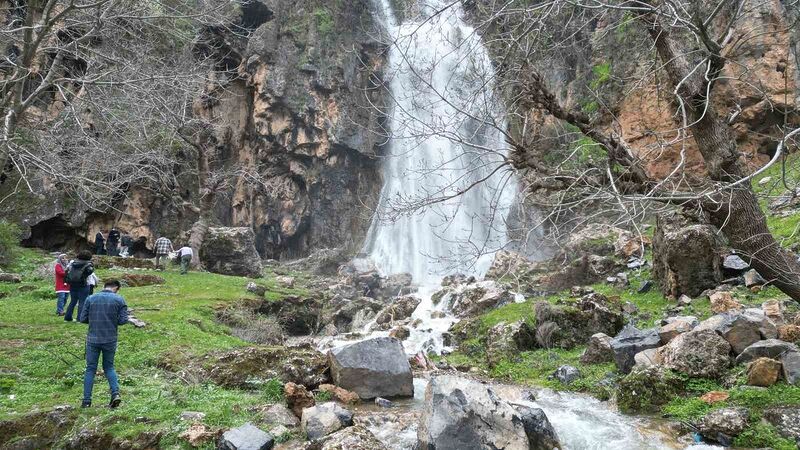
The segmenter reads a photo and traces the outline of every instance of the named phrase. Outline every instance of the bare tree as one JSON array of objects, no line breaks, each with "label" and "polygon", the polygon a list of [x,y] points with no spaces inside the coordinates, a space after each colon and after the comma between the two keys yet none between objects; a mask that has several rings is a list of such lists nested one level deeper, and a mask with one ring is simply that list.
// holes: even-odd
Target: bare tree
[{"label": "bare tree", "polygon": [[[509,0],[473,0],[465,3],[470,11],[463,18],[472,22],[491,53],[494,67],[475,76],[493,81],[496,90],[504,95],[502,113],[477,118],[486,126],[499,127],[509,147],[491,151],[509,156],[492,164],[499,171],[513,164],[524,182],[524,196],[545,205],[547,216],[534,225],[557,223],[560,217],[594,204],[594,215],[618,214],[622,220],[638,224],[651,212],[677,207],[701,213],[726,236],[733,248],[750,258],[753,267],[789,296],[800,301],[800,266],[795,255],[780,246],[770,231],[758,198],[751,187],[751,180],[769,166],[785,160],[784,156],[797,146],[800,130],[796,128],[798,111],[793,99],[777,105],[737,57],[737,51],[751,40],[791,32],[791,26],[771,29],[750,26],[764,8],[798,8],[798,2],[776,2],[769,0],[724,0],[706,3],[687,0],[547,0],[536,2]],[[641,38],[618,51],[629,51],[638,65],[625,73],[622,100],[651,85],[669,101],[673,114],[666,117],[664,129],[649,130],[647,136],[634,136],[620,124],[617,106],[609,102],[599,78],[610,76],[600,71],[584,82],[583,92],[594,101],[579,106],[565,97],[560,77],[548,77],[558,56],[587,39],[600,22],[608,34],[625,27],[642,30]],[[740,111],[720,111],[720,98],[732,92],[719,86],[734,81],[745,84],[784,120],[765,131],[775,147],[766,163],[749,164],[739,147],[735,131]],[[409,211],[471,191],[474,185],[451,186],[446,195],[439,192],[402,202],[394,210]],[[461,2],[438,2],[417,23],[426,23],[444,15],[457,13]],[[665,173],[657,173],[649,164],[666,154],[679,155]],[[791,56],[783,69],[790,90],[796,89],[794,78]],[[545,123],[564,131],[556,135],[544,135]],[[429,134],[447,136],[443,129],[428,127]],[[787,39],[785,54],[793,55],[792,39]],[[407,54],[398,38],[394,46]]]}]

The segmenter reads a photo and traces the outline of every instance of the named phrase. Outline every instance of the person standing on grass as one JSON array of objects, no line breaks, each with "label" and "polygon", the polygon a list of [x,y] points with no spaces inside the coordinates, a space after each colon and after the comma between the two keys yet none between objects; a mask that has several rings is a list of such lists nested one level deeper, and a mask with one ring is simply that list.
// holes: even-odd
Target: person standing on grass
[{"label": "person standing on grass", "polygon": [[166,237],[162,236],[156,240],[155,244],[155,248],[156,258],[155,263],[156,269],[159,269],[162,261],[168,259],[169,252],[174,252],[173,244],[172,244],[171,240]]},{"label": "person standing on grass", "polygon": [[181,274],[187,274],[190,265],[193,257],[193,251],[191,247],[187,245],[185,245],[179,249],[177,253],[180,260]]},{"label": "person standing on grass", "polygon": [[119,256],[119,242],[121,235],[120,231],[115,228],[117,227],[112,227],[108,234],[107,243],[107,251],[108,255],[113,256]]},{"label": "person standing on grass", "polygon": [[87,280],[90,275],[94,273],[94,267],[91,261],[92,255],[90,251],[85,250],[78,253],[76,259],[70,262],[66,270],[65,279],[66,283],[70,285],[70,301],[65,314],[65,321],[70,322],[73,320],[73,311],[77,303],[78,310],[75,318],[79,318],[85,301],[89,294],[90,290]]},{"label": "person standing on grass", "polygon": [[96,274],[97,273],[91,273],[87,279],[87,284],[89,287],[89,295],[95,294],[94,293],[94,292],[99,282],[99,280]]},{"label": "person standing on grass", "polygon": [[117,408],[121,402],[118,379],[114,365],[114,360],[117,347],[118,335],[118,326],[128,323],[129,317],[126,303],[123,297],[118,294],[121,286],[118,280],[109,280],[104,283],[104,289],[100,292],[89,297],[80,315],[80,321],[89,325],[86,343],[86,370],[84,376],[84,390],[81,408],[91,407],[93,386],[99,360],[102,353],[102,367],[110,388],[111,395],[110,408]]},{"label": "person standing on grass", "polygon": [[99,230],[95,237],[95,254],[100,255],[105,254],[105,239],[103,234],[103,230]]},{"label": "person standing on grass", "polygon": [[70,286],[65,281],[66,268],[68,268],[67,255],[62,253],[57,258],[55,262],[55,289],[57,297],[57,305],[56,312],[58,316],[64,316],[64,308],[70,292]]}]

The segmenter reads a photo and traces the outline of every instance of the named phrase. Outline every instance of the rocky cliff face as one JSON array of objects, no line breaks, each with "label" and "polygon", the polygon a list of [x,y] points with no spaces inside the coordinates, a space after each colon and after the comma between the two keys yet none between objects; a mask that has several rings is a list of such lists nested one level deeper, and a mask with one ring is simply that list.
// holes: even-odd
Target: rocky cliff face
[{"label": "rocky cliff face", "polygon": [[[231,10],[231,28],[210,27],[201,30],[193,50],[199,63],[213,62],[207,85],[192,104],[193,115],[208,128],[202,143],[210,148],[209,169],[214,176],[225,177],[224,188],[216,198],[213,217],[219,225],[252,227],[256,234],[256,245],[263,258],[282,258],[306,255],[312,248],[359,246],[368,227],[381,185],[378,157],[382,140],[384,92],[380,87],[385,50],[375,37],[381,33],[381,21],[372,1],[328,2],[320,0],[253,0]],[[3,204],[4,214],[29,228],[28,244],[52,248],[86,246],[98,229],[107,229],[112,224],[136,237],[145,236],[151,244],[159,234],[181,239],[200,213],[201,184],[198,180],[198,150],[182,145],[175,151],[177,186],[155,189],[130,186],[126,198],[113,201],[114,208],[98,212],[59,194],[56,182],[42,190],[53,194],[36,197],[15,193],[15,201]]]}]

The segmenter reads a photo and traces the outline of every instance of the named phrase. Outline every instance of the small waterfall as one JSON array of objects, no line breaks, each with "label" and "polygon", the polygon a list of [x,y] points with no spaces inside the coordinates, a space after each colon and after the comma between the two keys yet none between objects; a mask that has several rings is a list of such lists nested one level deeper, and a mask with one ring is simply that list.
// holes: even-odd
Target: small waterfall
[{"label": "small waterfall", "polygon": [[[503,110],[494,90],[494,69],[479,36],[461,20],[461,9],[454,6],[436,14],[447,2],[434,1],[425,9],[430,16],[396,25],[389,0],[382,0],[392,44],[389,56],[390,91],[394,101],[389,127],[391,132],[387,156],[383,163],[384,184],[378,211],[372,225],[364,250],[384,274],[408,272],[419,285],[437,284],[443,276],[455,272],[482,276],[491,264],[494,251],[506,244],[506,218],[514,200],[517,188],[514,174],[506,167],[500,167],[505,155]],[[430,200],[455,196],[430,205]],[[473,185],[465,194],[455,195]]]}]

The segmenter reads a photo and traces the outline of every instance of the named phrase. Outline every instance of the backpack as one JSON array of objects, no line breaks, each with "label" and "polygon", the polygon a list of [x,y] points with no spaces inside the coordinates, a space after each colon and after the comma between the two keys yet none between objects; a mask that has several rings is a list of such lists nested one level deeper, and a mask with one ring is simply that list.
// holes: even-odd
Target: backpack
[{"label": "backpack", "polygon": [[[87,263],[77,268],[70,264],[68,267],[66,272],[64,282],[72,286],[77,286],[86,285],[85,281],[88,277],[93,271],[93,269],[91,263]],[[89,270],[90,267],[92,270]]]}]

